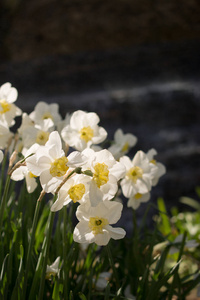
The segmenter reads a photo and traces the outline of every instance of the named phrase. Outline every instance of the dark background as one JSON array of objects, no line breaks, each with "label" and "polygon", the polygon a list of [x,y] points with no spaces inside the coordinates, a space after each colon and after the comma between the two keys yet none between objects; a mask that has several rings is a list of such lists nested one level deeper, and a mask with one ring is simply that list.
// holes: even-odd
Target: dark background
[{"label": "dark background", "polygon": [[153,202],[159,196],[163,196],[169,206],[177,204],[180,196],[188,196],[196,198],[195,187],[200,185],[200,61],[200,5],[198,0],[131,0],[112,0],[108,1],[88,0],[36,0],[32,1],[18,0],[2,0],[0,6],[0,85],[9,80],[18,90],[20,94],[16,104],[25,111],[30,113],[38,101],[57,102],[60,106],[60,111],[63,117],[66,113],[79,109],[98,112],[102,123],[112,139],[115,130],[120,127],[126,132],[130,132],[138,136],[138,143],[131,154],[140,149],[144,151],[154,148],[158,151],[157,159],[166,165],[167,173],[152,192]]}]

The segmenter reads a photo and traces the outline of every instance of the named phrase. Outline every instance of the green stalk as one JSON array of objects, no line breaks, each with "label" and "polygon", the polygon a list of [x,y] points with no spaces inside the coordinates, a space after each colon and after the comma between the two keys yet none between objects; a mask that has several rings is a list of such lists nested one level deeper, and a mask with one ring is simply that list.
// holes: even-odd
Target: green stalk
[{"label": "green stalk", "polygon": [[8,193],[10,182],[10,176],[8,175],[6,179],[5,187],[4,192],[2,199],[1,205],[0,208],[0,231],[1,233],[3,222],[3,218],[6,204],[7,196],[8,198]]},{"label": "green stalk", "polygon": [[110,263],[110,265],[113,271],[114,277],[116,281],[116,285],[118,291],[120,287],[120,284],[116,268],[115,267],[113,259],[110,248],[109,244],[107,244],[106,247],[107,252],[109,261]]},{"label": "green stalk", "polygon": [[64,295],[64,299],[67,299],[68,295],[68,285],[69,287],[68,279],[69,281],[67,262],[67,250],[68,246],[66,234],[67,232],[67,208],[65,205],[63,208],[64,213],[63,220],[63,281]]},{"label": "green stalk", "polygon": [[24,286],[23,295],[23,299],[26,299],[26,293],[28,277],[30,266],[31,261],[31,257],[34,245],[35,237],[35,233],[37,226],[39,214],[40,207],[41,205],[41,201],[45,194],[45,193],[46,192],[42,191],[39,198],[38,199],[36,205],[33,222],[32,227],[31,238],[28,249],[26,265],[24,280]]},{"label": "green stalk", "polygon": [[47,263],[51,239],[53,226],[55,213],[51,211],[50,212],[50,217],[48,226],[47,233],[46,247],[44,251],[44,258],[42,271],[40,283],[40,286],[38,299],[44,299],[43,295],[44,293],[44,289],[46,273]]}]

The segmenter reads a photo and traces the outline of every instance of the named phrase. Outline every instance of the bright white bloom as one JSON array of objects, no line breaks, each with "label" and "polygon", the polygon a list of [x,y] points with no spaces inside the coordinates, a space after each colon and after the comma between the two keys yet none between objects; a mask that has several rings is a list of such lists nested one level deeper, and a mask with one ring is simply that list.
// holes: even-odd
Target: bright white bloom
[{"label": "bright white bloom", "polygon": [[80,174],[76,174],[68,179],[64,185],[63,185],[59,191],[57,200],[55,202],[51,207],[51,211],[56,211],[60,210],[64,206],[68,204],[72,201],[75,203],[77,202],[82,203],[89,201],[89,185],[91,181],[91,177],[86,175]]},{"label": "bright white bloom", "polygon": [[159,178],[166,173],[166,169],[164,165],[163,164],[158,162],[154,159],[154,155],[158,154],[156,153],[158,152],[154,149],[150,149],[147,153],[148,154],[146,154],[150,162],[154,164],[158,167],[156,174],[155,174],[153,179],[152,181],[152,185],[155,186],[158,182]]},{"label": "bright white bloom", "polygon": [[125,166],[126,170],[126,176],[121,182],[122,191],[125,197],[129,198],[133,196],[138,193],[143,194],[147,193],[151,190],[152,184],[152,182],[157,172],[158,168],[155,164],[149,162],[149,160],[146,154],[142,151],[138,151],[131,162],[130,158],[128,156],[124,156],[120,158],[120,163],[121,163]]},{"label": "bright white bloom", "polygon": [[46,119],[51,119],[56,126],[57,124],[57,123],[61,121],[61,117],[58,111],[59,111],[59,107],[58,104],[55,103],[49,104],[46,103],[41,101],[42,102],[38,102],[34,110],[29,116],[33,121],[37,124]]},{"label": "bright white bloom", "polygon": [[55,261],[49,266],[50,265],[47,265],[46,272],[46,279],[52,278],[50,277],[53,276],[59,275],[60,268],[59,267],[60,261],[60,257],[57,257]]},{"label": "bright white bloom", "polygon": [[95,285],[95,289],[99,291],[103,291],[106,287],[108,283],[109,279],[110,279],[112,274],[109,272],[101,272],[99,275],[97,281],[96,279],[96,283],[94,279]]},{"label": "bright white bloom", "polygon": [[[37,185],[36,176],[30,171],[29,170],[27,166],[21,166],[18,168],[12,173],[11,178],[12,180],[16,181],[20,181],[24,179],[25,177],[26,185],[28,193],[31,193],[36,189]],[[39,147],[39,145],[38,144],[34,144],[33,146],[26,151],[25,157],[27,157],[33,153],[35,153]]]},{"label": "bright white bloom", "polygon": [[62,144],[59,132],[55,131],[49,134],[49,139],[44,146],[40,146],[34,155],[26,159],[28,169],[35,175],[40,177],[40,182],[44,191],[48,193],[51,192],[53,193],[63,180],[68,171],[70,167],[74,168],[79,167],[84,164],[84,156],[80,152],[74,151],[67,158],[62,148]]},{"label": "bright white bloom", "polygon": [[12,136],[13,134],[11,133],[7,124],[1,121],[0,122],[0,149],[5,149],[7,145],[8,141]]},{"label": "bright white bloom", "polygon": [[4,157],[4,153],[0,150],[0,163],[1,163]]},{"label": "bright white bloom", "polygon": [[90,186],[90,201],[92,206],[96,206],[101,199],[105,200],[109,200],[113,198],[117,192],[118,188],[118,182],[125,174],[125,169],[123,165],[115,160],[112,154],[106,149],[96,152],[93,150],[88,148],[82,152],[88,159],[87,164],[82,168],[91,170],[93,175],[92,180]]},{"label": "bright white bloom", "polygon": [[21,111],[18,107],[13,104],[16,100],[18,96],[18,92],[17,92],[16,88],[12,87],[10,83],[8,82],[7,82],[0,87],[0,120],[8,125],[8,127],[9,127],[15,124],[14,118],[17,116],[21,115]]},{"label": "bright white bloom", "polygon": [[150,193],[148,192],[144,194],[137,193],[133,196],[129,198],[127,205],[128,207],[132,207],[133,209],[137,209],[140,205],[141,203],[146,202],[150,199]]},{"label": "bright white bloom", "polygon": [[106,139],[107,135],[107,133],[103,127],[99,127],[98,124],[100,120],[97,114],[92,112],[89,113],[79,110],[72,114],[70,121],[70,124],[63,128],[61,135],[64,141],[70,146],[80,151],[84,150],[84,149],[89,147],[93,144],[98,144],[102,142]]},{"label": "bright white bloom", "polygon": [[89,207],[83,204],[78,206],[76,213],[77,218],[79,221],[74,230],[73,237],[75,242],[82,243],[91,243],[95,242],[97,245],[102,246],[108,244],[110,238],[117,240],[123,238],[126,234],[123,228],[114,228],[110,225],[117,223],[116,222],[120,219],[123,206],[122,204],[114,201],[102,201],[95,207]]},{"label": "bright white bloom", "polygon": [[125,135],[121,129],[119,129],[115,132],[114,137],[114,143],[108,149],[113,155],[117,160],[122,156],[126,154],[127,154],[131,147],[133,147],[137,142],[137,137],[130,133],[126,134]]}]

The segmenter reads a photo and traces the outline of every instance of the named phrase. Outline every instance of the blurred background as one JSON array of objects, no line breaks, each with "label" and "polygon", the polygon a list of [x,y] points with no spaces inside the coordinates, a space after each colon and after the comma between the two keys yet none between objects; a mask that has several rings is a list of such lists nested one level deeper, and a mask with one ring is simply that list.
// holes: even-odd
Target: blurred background
[{"label": "blurred background", "polygon": [[32,1],[18,0],[1,0],[0,5],[0,85],[8,81],[19,90],[17,105],[25,111],[30,113],[38,101],[55,102],[60,105],[60,111],[63,117],[69,112],[79,109],[96,112],[101,117],[101,126],[105,127],[111,140],[116,128],[122,128],[125,133],[130,132],[138,137],[138,142],[132,153],[140,149],[146,152],[152,147],[158,151],[157,160],[166,165],[167,174],[161,178],[158,186],[153,189],[152,194],[153,202],[159,195],[163,197],[169,206],[177,204],[181,196],[196,197],[195,189],[200,183],[200,21],[200,4],[198,0],[120,0],[114,1],[84,0],[36,0]]}]

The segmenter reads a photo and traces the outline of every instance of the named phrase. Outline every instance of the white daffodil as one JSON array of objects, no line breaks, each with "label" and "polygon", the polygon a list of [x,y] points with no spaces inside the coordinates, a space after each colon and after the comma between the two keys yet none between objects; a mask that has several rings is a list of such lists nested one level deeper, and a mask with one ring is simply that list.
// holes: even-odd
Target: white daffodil
[{"label": "white daffodil", "polygon": [[[37,186],[36,175],[35,175],[30,171],[26,165],[25,166],[21,166],[14,171],[11,176],[11,179],[15,181],[20,181],[24,179],[25,177],[26,185],[28,193],[32,193],[36,188]],[[27,150],[25,154],[25,157],[27,157],[30,155],[35,153],[39,147],[39,145],[37,144],[35,144]]]},{"label": "white daffodil", "polygon": [[127,205],[128,207],[132,207],[133,209],[137,209],[140,205],[141,203],[146,202],[150,199],[150,193],[148,192],[144,194],[137,193],[133,196],[129,198]]},{"label": "white daffodil", "polygon": [[4,153],[0,150],[0,163],[1,163],[4,157]]},{"label": "white daffodil", "polygon": [[121,129],[119,129],[115,132],[114,137],[114,143],[108,149],[113,155],[117,161],[121,156],[122,156],[128,153],[128,152],[137,142],[137,137],[132,134],[129,133],[125,135]]},{"label": "white daffodil", "polygon": [[138,193],[143,194],[147,193],[151,190],[152,184],[152,182],[157,172],[158,167],[154,164],[149,162],[149,160],[146,154],[142,151],[138,151],[131,162],[130,157],[126,156],[121,157],[119,161],[124,165],[126,169],[126,173],[125,178],[122,179],[121,184],[122,191],[125,197],[129,198],[133,196]]},{"label": "white daffodil", "polygon": [[110,279],[112,274],[109,272],[101,272],[98,277],[96,281],[94,278],[95,285],[95,289],[99,291],[103,291],[106,287],[108,283],[109,279]]},{"label": "white daffodil", "polygon": [[13,135],[10,130],[8,126],[5,122],[0,121],[0,149],[5,149],[9,140]]},{"label": "white daffodil", "polygon": [[113,156],[109,151],[105,149],[100,151],[95,152],[94,150],[87,148],[82,153],[89,159],[83,169],[90,169],[93,175],[92,180],[90,186],[90,201],[92,206],[96,206],[101,199],[105,200],[109,200],[113,198],[117,192],[118,188],[118,182],[125,174],[125,169],[123,165],[115,160]]},{"label": "white daffodil", "polygon": [[46,119],[51,119],[56,126],[57,124],[57,123],[61,121],[61,117],[59,113],[59,108],[58,104],[55,103],[49,104],[46,103],[41,101],[42,102],[38,102],[33,112],[31,113],[30,113],[29,117],[37,124]]},{"label": "white daffodil", "polygon": [[57,200],[55,202],[51,207],[51,211],[56,211],[60,210],[64,206],[68,204],[72,201],[75,203],[77,202],[82,203],[89,201],[89,186],[91,179],[91,177],[86,175],[80,174],[76,174],[67,180],[65,184],[63,185],[59,191]]},{"label": "white daffodil", "polygon": [[50,276],[54,276],[58,275],[59,276],[60,267],[59,269],[60,260],[60,257],[57,257],[55,261],[49,266],[50,265],[47,265],[46,272],[46,279],[50,279],[52,277]]},{"label": "white daffodil", "polygon": [[78,206],[76,213],[77,218],[79,221],[74,230],[73,237],[75,242],[82,243],[91,243],[95,242],[99,246],[107,245],[111,237],[116,240],[121,239],[126,235],[125,231],[121,228],[114,228],[110,225],[117,223],[116,222],[120,219],[123,206],[122,204],[114,201],[102,201],[95,207],[89,207],[83,204]]},{"label": "white daffodil", "polygon": [[146,154],[150,162],[154,164],[158,167],[156,174],[155,174],[153,179],[152,181],[152,185],[155,186],[158,182],[159,178],[166,173],[166,169],[164,165],[163,164],[158,162],[154,159],[154,155],[158,154],[156,153],[158,152],[154,149],[150,149],[147,153],[148,154]]},{"label": "white daffodil", "polygon": [[50,192],[54,193],[56,189],[60,184],[63,180],[65,175],[67,175],[69,168],[74,168],[82,166],[84,163],[84,156],[80,152],[76,151],[72,152],[67,158],[62,148],[62,144],[60,136],[58,132],[54,131],[54,132],[50,133],[49,138],[47,142],[44,146],[39,147],[34,155],[26,159],[27,166],[30,171],[35,175],[40,177],[40,182],[42,186],[44,191],[48,193]]},{"label": "white daffodil", "polygon": [[18,96],[18,92],[17,92],[16,88],[12,87],[10,83],[8,82],[7,82],[0,87],[0,120],[8,125],[8,127],[9,127],[15,124],[14,118],[17,116],[21,115],[21,111],[18,107],[13,104],[16,100]]},{"label": "white daffodil", "polygon": [[102,142],[106,139],[107,135],[107,133],[103,127],[99,127],[98,124],[100,120],[97,114],[92,112],[89,113],[79,110],[75,112],[71,116],[70,120],[70,124],[63,128],[61,135],[63,139],[69,146],[73,147],[78,150],[81,151],[89,147],[93,144],[98,144]]}]

